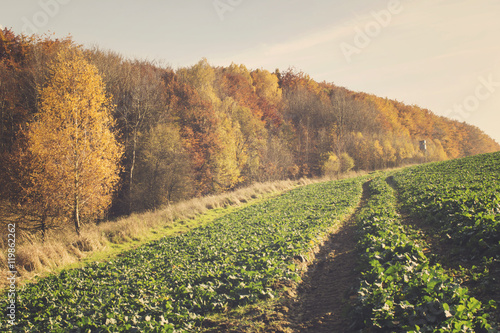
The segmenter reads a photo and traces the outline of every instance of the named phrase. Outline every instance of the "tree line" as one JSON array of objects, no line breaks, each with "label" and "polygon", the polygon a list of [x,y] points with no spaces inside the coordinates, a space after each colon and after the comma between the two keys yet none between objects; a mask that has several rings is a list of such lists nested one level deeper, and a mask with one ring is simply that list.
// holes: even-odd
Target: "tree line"
[{"label": "tree line", "polygon": [[[19,217],[23,227],[43,231],[71,221],[79,232],[80,224],[101,218],[157,208],[182,199],[223,192],[257,182],[341,174],[350,170],[371,170],[427,161],[437,161],[500,150],[500,146],[476,127],[438,116],[420,107],[349,90],[327,82],[316,82],[306,74],[291,68],[284,71],[250,70],[243,65],[233,64],[226,67],[214,67],[205,58],[189,67],[175,69],[150,61],[128,59],[115,52],[79,46],[70,38],[58,39],[47,36],[31,36],[17,35],[7,28],[0,31],[0,191],[2,216]],[[428,149],[425,155],[419,148],[419,140],[426,140]]]}]

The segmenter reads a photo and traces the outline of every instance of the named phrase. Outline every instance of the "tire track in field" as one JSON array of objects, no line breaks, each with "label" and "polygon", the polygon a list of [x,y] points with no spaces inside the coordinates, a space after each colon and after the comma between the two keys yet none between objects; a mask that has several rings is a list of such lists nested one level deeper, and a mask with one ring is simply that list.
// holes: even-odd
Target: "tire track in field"
[{"label": "tire track in field", "polygon": [[288,314],[291,328],[297,332],[345,332],[354,331],[353,322],[348,312],[356,293],[359,282],[359,275],[357,271],[358,255],[355,250],[356,244],[356,217],[369,198],[368,181],[363,186],[363,195],[354,213],[346,220],[338,231],[333,233],[325,243],[318,253],[314,262],[309,268],[297,290],[298,294],[294,304]]},{"label": "tire track in field", "polygon": [[[452,248],[457,245],[449,244],[449,240],[443,237],[439,232],[437,227],[424,220],[410,215],[409,212],[402,208],[402,204],[398,195],[398,189],[393,177],[389,176],[386,180],[389,185],[394,189],[399,206],[398,211],[401,216],[401,223],[408,225],[422,233],[422,238],[428,247],[427,253],[434,255],[434,259],[445,269],[451,271],[455,270],[460,271],[462,267],[472,271],[472,267],[479,267],[481,272],[487,269],[494,272],[498,277],[500,272],[500,263],[497,261],[492,263],[491,266],[485,266],[482,258],[471,259],[462,257],[459,253],[453,253]],[[479,300],[485,305],[491,300],[498,302],[500,299],[500,279],[495,278],[489,279],[485,282],[476,281],[470,277],[462,277],[461,286],[468,288],[469,294]],[[489,323],[493,325],[496,330],[500,332],[500,312],[491,310]]]}]

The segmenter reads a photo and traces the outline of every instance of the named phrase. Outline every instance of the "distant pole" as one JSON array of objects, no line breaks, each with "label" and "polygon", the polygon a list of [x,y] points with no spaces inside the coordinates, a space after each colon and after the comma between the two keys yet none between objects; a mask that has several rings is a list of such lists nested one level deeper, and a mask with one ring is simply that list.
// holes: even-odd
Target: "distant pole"
[{"label": "distant pole", "polygon": [[419,142],[420,144],[420,150],[423,151],[424,155],[424,162],[427,163],[427,149],[426,140],[423,140]]}]

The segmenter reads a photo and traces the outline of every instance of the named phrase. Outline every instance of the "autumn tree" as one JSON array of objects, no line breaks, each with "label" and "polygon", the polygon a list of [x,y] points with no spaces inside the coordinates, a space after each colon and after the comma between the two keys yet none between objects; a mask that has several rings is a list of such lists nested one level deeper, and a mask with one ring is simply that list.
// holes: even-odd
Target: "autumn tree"
[{"label": "autumn tree", "polygon": [[279,81],[277,75],[270,73],[269,71],[260,69],[251,72],[256,95],[258,96],[258,105],[263,113],[263,119],[269,127],[272,126],[279,126],[283,120],[280,111],[282,107],[282,90],[279,85]]},{"label": "autumn tree", "polygon": [[334,116],[333,133],[334,152],[339,156],[346,148],[346,138],[348,134],[353,129],[348,127],[348,123],[353,112],[353,107],[352,103],[349,103],[348,99],[345,93],[338,91],[333,91],[329,94],[332,112]]},{"label": "autumn tree", "polygon": [[134,189],[133,196],[135,204],[135,210],[148,209],[154,209],[159,207],[164,204],[181,199],[191,194],[190,192],[191,186],[189,179],[192,172],[187,153],[184,148],[184,144],[180,134],[179,128],[173,124],[165,124],[159,123],[146,134],[139,151],[138,161],[137,184]]},{"label": "autumn tree", "polygon": [[215,115],[217,116],[219,125],[216,130],[217,137],[219,138],[219,149],[212,154],[210,161],[211,167],[213,171],[213,176],[212,191],[216,193],[225,191],[233,188],[242,181],[240,169],[240,159],[242,164],[246,163],[246,153],[237,147],[242,145],[243,140],[240,129],[239,124],[235,122],[224,112],[219,112]]},{"label": "autumn tree", "polygon": [[[213,116],[214,126],[212,130],[215,135],[215,139],[216,149],[212,150],[208,156],[208,164],[211,175],[211,184],[207,184],[211,193],[224,191],[233,188],[242,181],[240,166],[240,162],[244,155],[239,147],[243,141],[239,123],[232,118],[233,108],[232,97],[226,96],[223,100],[217,95],[216,82],[216,71],[205,58],[193,66],[187,69],[180,70],[178,74],[182,79],[186,83],[195,88],[202,100],[210,106],[213,111]],[[245,68],[235,67],[235,71],[234,75],[239,78],[239,71],[245,72]],[[249,72],[246,77],[251,80]]]},{"label": "autumn tree", "polygon": [[355,164],[354,159],[347,153],[345,152],[340,155],[340,171],[341,173],[345,173],[351,171],[355,166]]},{"label": "autumn tree", "polygon": [[217,117],[211,104],[201,98],[197,91],[183,78],[173,71],[167,71],[164,75],[168,103],[167,108],[176,120],[176,122],[180,127],[180,133],[190,158],[193,174],[191,178],[194,189],[193,195],[208,194],[212,191],[213,177],[214,177],[212,167],[210,162],[213,154],[217,151],[220,144],[216,133],[217,123]]},{"label": "autumn tree", "polygon": [[372,167],[374,170],[382,168],[384,163],[383,159],[384,157],[384,151],[383,147],[378,140],[375,139],[372,144],[372,148],[371,146],[373,164]]},{"label": "autumn tree", "polygon": [[402,136],[397,138],[395,145],[396,151],[396,160],[397,166],[402,166],[405,161],[410,159],[414,157],[416,153],[416,147],[412,144],[411,139],[410,137],[406,136]]},{"label": "autumn tree", "polygon": [[[293,69],[270,72],[264,69],[251,70],[243,65],[232,64],[227,67],[212,67],[206,58],[192,66],[175,70],[160,66],[156,62],[131,60],[115,52],[92,49],[82,51],[86,60],[97,68],[111,100],[104,103],[116,105],[110,110],[114,128],[124,146],[119,190],[113,196],[111,214],[122,215],[138,209],[153,208],[169,201],[223,191],[258,181],[321,175],[331,153],[338,158],[338,173],[346,172],[355,162],[355,168],[367,170],[425,161],[438,160],[500,150],[500,145],[473,126],[437,116],[428,110],[396,101],[346,89],[327,82],[318,83],[306,74]],[[42,101],[49,101],[48,87],[55,86],[55,63],[61,63],[61,50],[76,48],[71,38],[55,39],[49,36],[19,36],[4,28],[0,33],[0,201],[11,207],[20,207],[30,214],[24,219],[40,230],[61,222],[59,216],[74,217],[73,204],[55,205],[65,198],[48,195],[55,189],[47,186],[67,176],[66,167],[49,181],[41,181],[50,170],[50,163],[44,160],[49,154],[33,148],[36,141],[49,141],[50,135],[35,137],[34,131],[43,118]],[[66,88],[59,90],[59,97],[72,94],[71,85],[77,87],[86,76],[82,74],[69,83],[70,74],[78,70],[78,65],[64,71],[59,64],[59,75]],[[418,140],[428,141],[427,157],[418,150]],[[63,97],[53,112],[77,100]],[[63,154],[59,150],[77,148],[56,144],[54,156]],[[50,115],[57,133],[64,133],[56,121],[56,116]],[[85,106],[92,110],[96,103]],[[36,115],[36,122],[27,130]],[[85,138],[99,137],[93,133]]]},{"label": "autumn tree", "polygon": [[18,107],[22,101],[21,95],[22,85],[19,84],[20,73],[23,73],[23,67],[25,67],[29,52],[32,48],[32,43],[21,36],[16,36],[10,29],[0,29],[0,156],[7,152],[12,148],[18,127],[22,123],[26,121],[26,109]]},{"label": "autumn tree", "polygon": [[21,109],[15,107],[19,102],[19,96],[15,88],[16,84],[15,72],[10,70],[0,61],[0,155],[7,152],[13,146],[14,140],[18,125],[20,124],[20,120],[25,120],[27,114]]},{"label": "autumn tree", "polygon": [[324,163],[323,163],[322,167],[322,171],[325,176],[334,177],[332,176],[336,176],[341,173],[340,172],[340,160],[335,153],[331,152],[331,153],[326,154]]},{"label": "autumn tree", "polygon": [[112,90],[117,90],[115,99],[116,107],[114,114],[117,121],[120,125],[121,133],[123,137],[125,146],[124,173],[123,177],[127,177],[125,189],[129,192],[125,195],[128,213],[132,212],[134,204],[133,200],[136,182],[135,177],[137,171],[137,157],[139,153],[139,148],[141,144],[141,136],[145,135],[149,129],[155,126],[160,118],[166,106],[166,102],[164,95],[162,73],[154,67],[151,63],[134,61],[135,62],[124,62],[119,73],[120,77],[120,82]]},{"label": "autumn tree", "polygon": [[262,113],[258,105],[258,99],[253,86],[253,80],[249,71],[244,65],[237,65],[233,63],[229,67],[222,70],[219,75],[220,76],[216,83],[219,97],[223,100],[228,97],[230,97],[236,101],[239,105],[251,109],[257,117],[262,118]]},{"label": "autumn tree", "polygon": [[262,161],[262,170],[259,181],[270,181],[288,178],[296,178],[299,173],[299,168],[295,163],[293,155],[289,148],[287,146],[282,138],[278,136],[269,135],[267,142],[267,148]]},{"label": "autumn tree", "polygon": [[21,65],[25,62],[30,49],[33,45],[32,37],[27,37],[23,35],[17,35],[10,29],[5,28],[0,30],[0,61],[6,65],[11,68],[15,68]]},{"label": "autumn tree", "polygon": [[73,222],[77,233],[79,234],[82,222],[102,215],[110,204],[112,193],[118,180],[119,164],[122,152],[113,132],[113,121],[110,116],[111,106],[105,92],[105,88],[96,68],[88,63],[79,49],[66,49],[61,51],[49,68],[49,75],[46,85],[40,88],[39,111],[34,122],[30,125],[26,135],[28,150],[36,161],[37,167],[31,171],[30,177],[33,181],[33,187],[28,190],[35,193],[46,206],[59,213],[61,218],[65,218]]},{"label": "autumn tree", "polygon": [[9,29],[2,29],[0,33],[0,153],[11,151],[20,127],[24,125],[37,110],[38,91],[37,87],[43,85],[47,72],[48,62],[53,59],[60,48],[72,45],[71,38],[59,39],[51,39],[47,37],[16,35]]},{"label": "autumn tree", "polygon": [[297,162],[301,168],[301,174],[304,176],[310,176],[310,168],[318,162],[313,158],[315,155],[314,146],[315,137],[318,132],[318,127],[315,125],[319,117],[318,111],[321,110],[321,102],[318,96],[308,90],[307,86],[297,85],[292,92],[285,88],[285,101],[286,105],[284,111],[285,119],[293,125],[296,134],[293,146]]},{"label": "autumn tree", "polygon": [[382,147],[383,145],[383,151],[384,155],[383,160],[384,165],[382,166],[385,168],[389,167],[393,167],[395,166],[396,158],[396,150],[394,149],[390,139],[386,138],[383,142]]},{"label": "autumn tree", "polygon": [[237,157],[243,179],[246,183],[250,183],[258,179],[262,158],[267,148],[266,137],[267,139],[267,131],[264,126],[266,125],[248,108],[237,105],[234,105],[231,116],[240,133],[237,143]]},{"label": "autumn tree", "polygon": [[356,169],[359,170],[371,170],[372,154],[370,140],[369,138],[364,136],[361,132],[354,132],[349,134],[351,145],[347,149],[352,155],[355,161]]},{"label": "autumn tree", "polygon": [[19,229],[33,233],[40,232],[43,240],[48,230],[57,228],[60,223],[56,220],[61,216],[58,207],[51,206],[49,200],[45,200],[42,190],[35,182],[32,175],[43,167],[38,159],[35,159],[27,147],[25,132],[21,131],[12,147],[12,153],[2,156],[0,187],[0,195],[3,200],[0,212],[0,221],[10,221],[16,223]]},{"label": "autumn tree", "polygon": [[217,107],[220,102],[220,98],[216,94],[216,92],[214,88],[214,84],[216,77],[215,71],[206,58],[204,58],[196,64],[188,68],[183,68],[177,71],[177,74],[181,77],[184,82],[188,82],[191,86],[197,90],[199,96],[203,99],[209,102],[216,107]]}]

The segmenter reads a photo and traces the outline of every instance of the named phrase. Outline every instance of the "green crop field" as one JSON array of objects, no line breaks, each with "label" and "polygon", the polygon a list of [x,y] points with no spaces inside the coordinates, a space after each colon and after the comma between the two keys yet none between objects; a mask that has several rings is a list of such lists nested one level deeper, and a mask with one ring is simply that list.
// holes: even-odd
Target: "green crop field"
[{"label": "green crop field", "polygon": [[[349,213],[359,201],[363,179],[318,184],[297,189],[278,198],[237,211],[187,234],[163,239],[126,253],[117,259],[109,262],[92,264],[84,268],[66,271],[25,287],[19,291],[17,323],[13,330],[30,331],[64,332],[74,329],[108,332],[125,331],[137,331],[170,332],[176,330],[191,330],[198,326],[205,315],[258,300],[275,296],[277,286],[290,280],[298,281],[300,277],[293,260],[296,256],[306,255],[324,233],[344,215]],[[1,304],[1,315],[6,314],[6,303]],[[0,317],[3,330],[7,322],[5,317]]]},{"label": "green crop field", "polygon": [[325,237],[329,230],[354,211],[360,204],[365,183],[365,197],[355,216],[359,262],[357,299],[352,304],[351,315],[357,318],[360,330],[367,332],[495,332],[499,330],[496,304],[499,300],[500,256],[500,154],[496,153],[457,160],[423,165],[346,180],[315,184],[299,188],[272,199],[237,210],[186,234],[164,238],[123,254],[111,261],[95,263],[79,269],[67,270],[18,289],[16,320],[14,327],[9,325],[7,319],[7,302],[0,303],[0,330],[27,332],[156,332],[197,331],[206,317],[267,299],[281,297],[282,287],[301,282],[301,271],[298,266]]},{"label": "green crop field", "polygon": [[411,214],[432,223],[437,227],[441,234],[450,239],[457,245],[456,250],[464,251],[477,256],[497,257],[500,252],[500,153],[439,163],[407,169],[395,175],[395,179],[404,207],[409,210]]},{"label": "green crop field", "polygon": [[[364,268],[359,293],[364,322],[367,327],[418,332],[498,332],[498,323],[492,324],[497,319],[490,317],[497,312],[500,248],[500,154],[496,153],[458,160],[413,167],[374,179],[370,184],[371,196],[367,204],[358,217],[360,233],[359,247]],[[466,279],[473,280],[474,292],[483,298],[483,302],[470,295],[469,289],[460,284]],[[443,253],[435,255],[425,238],[439,244]],[[450,267],[457,262],[471,268],[467,269],[460,266],[462,275],[440,263]],[[402,217],[399,211],[403,211],[410,216]]]},{"label": "green crop field", "polygon": [[361,309],[366,325],[373,328],[419,332],[473,332],[486,331],[491,328],[481,302],[468,294],[468,290],[462,287],[438,264],[434,264],[425,253],[426,245],[416,230],[410,226],[402,224],[401,218],[396,209],[396,199],[393,190],[382,176],[371,181],[370,188],[372,195],[366,206],[358,216],[360,223],[360,235],[359,246],[364,266],[362,283],[359,290]]}]

